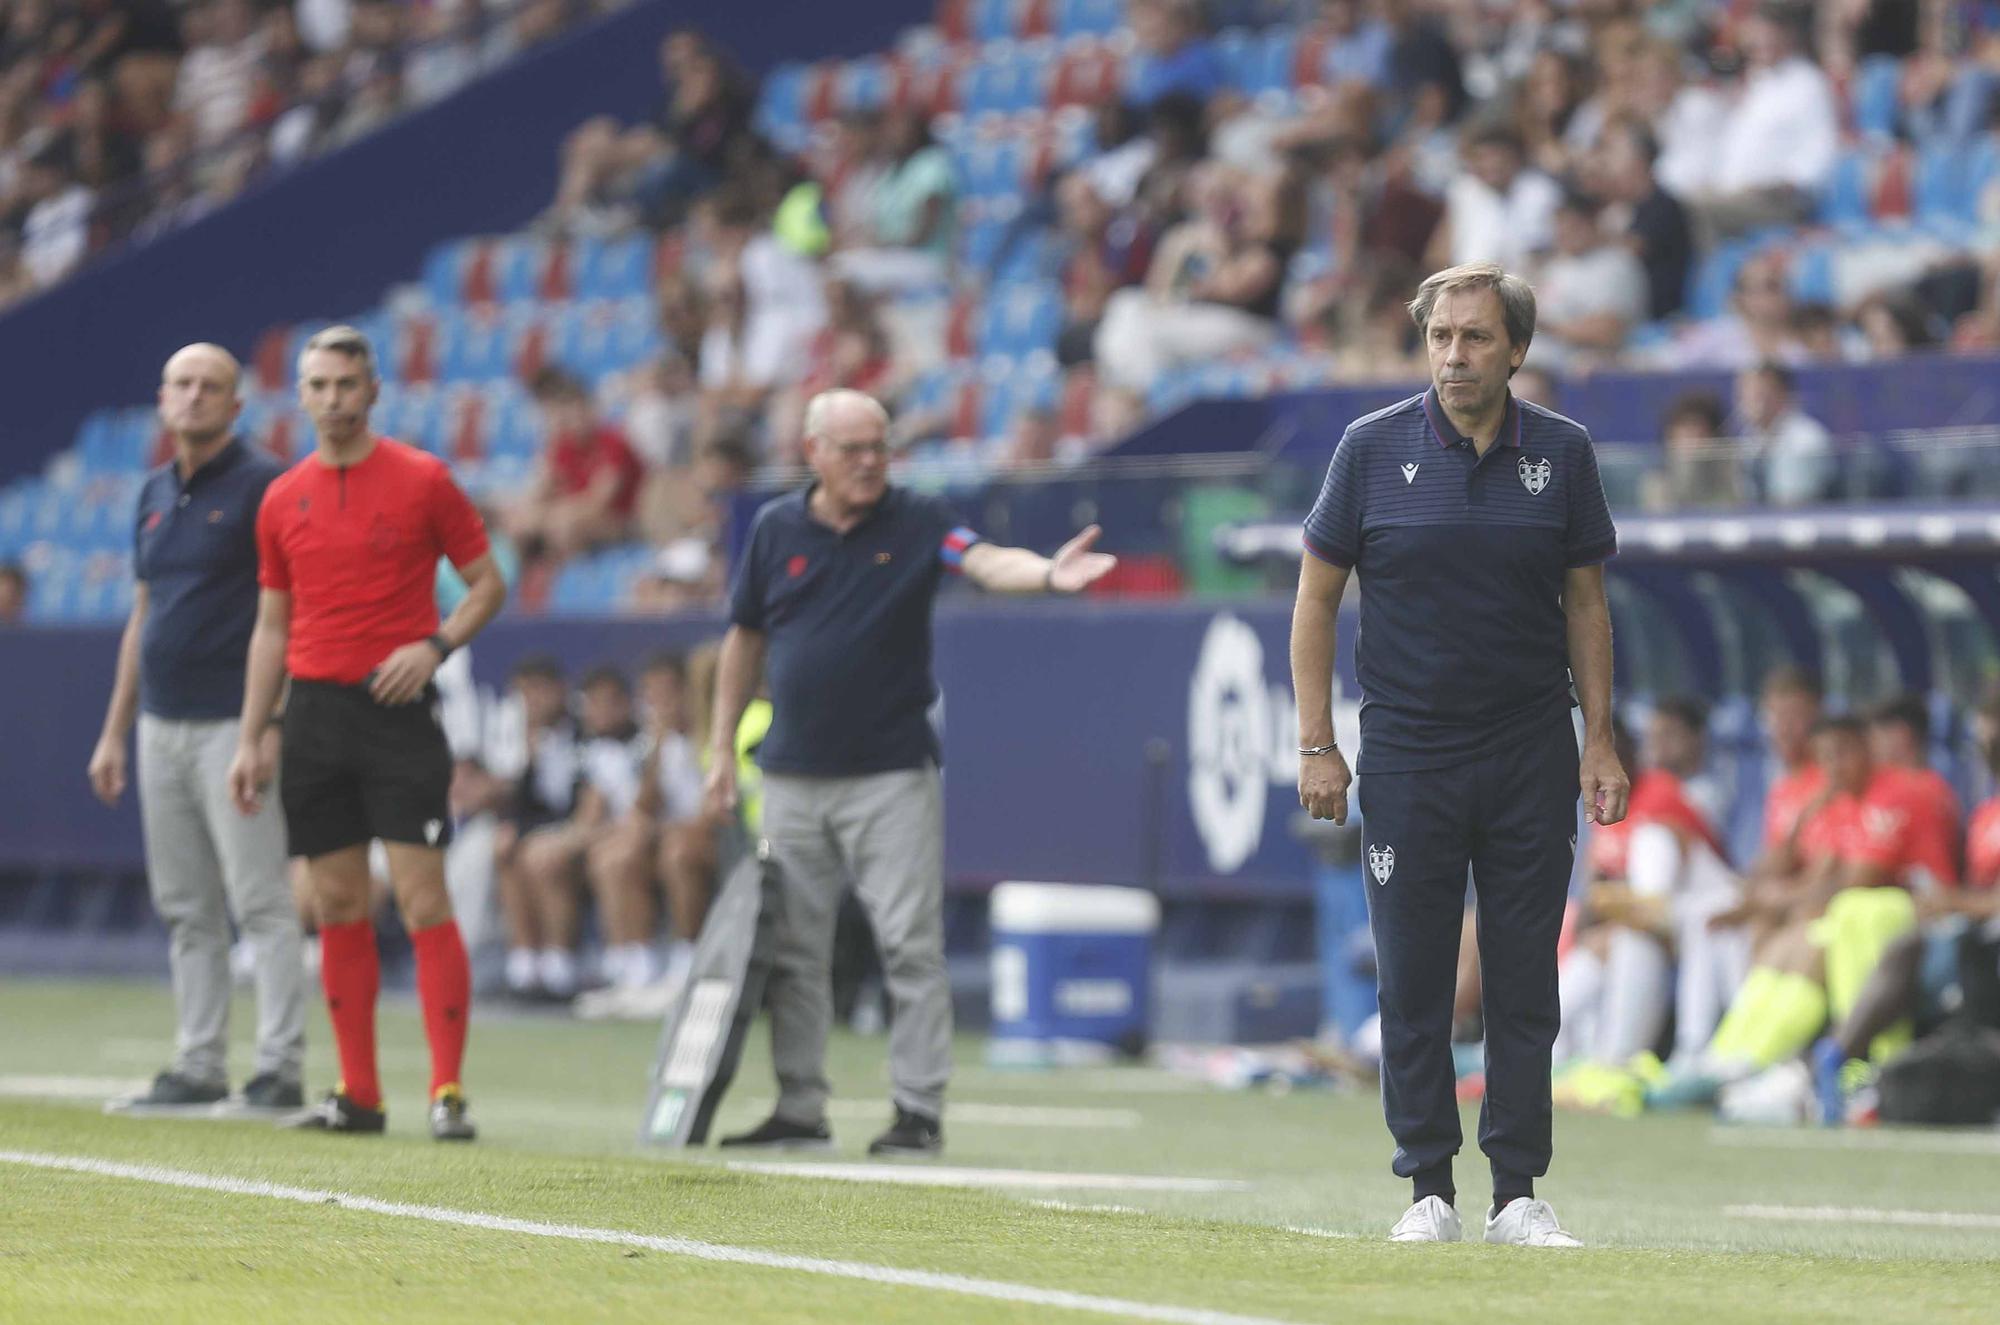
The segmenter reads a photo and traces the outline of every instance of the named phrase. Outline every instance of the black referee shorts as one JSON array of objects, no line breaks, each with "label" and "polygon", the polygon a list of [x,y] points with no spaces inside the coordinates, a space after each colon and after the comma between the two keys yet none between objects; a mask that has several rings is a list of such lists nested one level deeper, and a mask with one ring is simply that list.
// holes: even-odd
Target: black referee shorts
[{"label": "black referee shorts", "polygon": [[364,686],[293,680],[286,708],[280,774],[281,795],[291,854],[311,858],[378,839],[386,842],[443,848],[453,839],[448,799],[453,760],[438,714],[434,688],[420,701],[398,706],[381,706]]}]

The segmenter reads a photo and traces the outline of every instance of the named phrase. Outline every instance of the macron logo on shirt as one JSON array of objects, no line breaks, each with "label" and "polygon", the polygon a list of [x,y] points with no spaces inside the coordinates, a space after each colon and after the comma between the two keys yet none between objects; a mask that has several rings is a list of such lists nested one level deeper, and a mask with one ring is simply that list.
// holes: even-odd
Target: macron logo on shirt
[{"label": "macron logo on shirt", "polygon": [[1406,463],[1401,466],[1401,471],[1407,485],[1413,484],[1414,478],[1419,468],[1418,463]]}]

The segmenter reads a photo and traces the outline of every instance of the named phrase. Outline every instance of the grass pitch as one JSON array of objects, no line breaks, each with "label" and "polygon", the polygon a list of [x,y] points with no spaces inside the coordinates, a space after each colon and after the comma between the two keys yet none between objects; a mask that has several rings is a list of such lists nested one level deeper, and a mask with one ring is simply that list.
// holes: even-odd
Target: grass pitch
[{"label": "grass pitch", "polygon": [[[503,1227],[466,1227],[358,1209],[0,1162],[0,1321],[658,1320],[769,1322],[1085,1321],[1113,1317],[1033,1302],[811,1272],[773,1259],[802,1256],[1086,1294],[1144,1306],[1304,1323],[1478,1319],[1484,1322],[1990,1322],[2000,1318],[2000,1134],[1718,1131],[1706,1118],[1558,1118],[1556,1171],[1542,1188],[1590,1248],[1573,1254],[1464,1245],[1396,1248],[1380,1240],[1408,1197],[1387,1171],[1389,1144],[1373,1093],[1226,1094],[1143,1068],[1014,1073],[983,1067],[978,1042],[963,1040],[946,1123],[948,1167],[1067,1175],[1043,1189],[906,1186],[729,1170],[713,1150],[674,1156],[640,1150],[634,1138],[657,1028],[477,1014],[466,1081],[483,1137],[469,1148],[432,1144],[422,1128],[426,1059],[414,1006],[386,1003],[380,1032],[391,1123],[387,1138],[302,1137],[253,1122],[146,1121],[102,1115],[96,1101],[117,1082],[138,1085],[163,1063],[173,1020],[162,986],[0,982],[0,1151],[132,1165],[744,1250],[765,1263],[714,1262],[658,1246],[565,1240]],[[887,1115],[882,1042],[839,1036],[832,1057],[840,1163],[855,1164]],[[719,1124],[724,1131],[757,1121],[772,1092],[759,1031]],[[1469,1144],[1458,1177],[1469,1227],[1486,1202],[1483,1163]],[[1226,1180],[1230,1189],[1186,1191],[1084,1185],[1112,1177]],[[330,1034],[316,1022],[308,1084],[322,1090],[332,1077]],[[247,1067],[248,1002],[237,1007],[238,1078]]]}]

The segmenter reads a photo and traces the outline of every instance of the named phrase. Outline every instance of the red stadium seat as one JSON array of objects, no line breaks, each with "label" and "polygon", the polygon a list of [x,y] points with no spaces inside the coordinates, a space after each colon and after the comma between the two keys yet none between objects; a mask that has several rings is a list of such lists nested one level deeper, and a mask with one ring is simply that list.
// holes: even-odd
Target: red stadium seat
[{"label": "red stadium seat", "polygon": [[952,300],[946,323],[946,354],[953,359],[964,359],[972,353],[972,327],[976,312],[976,300],[971,294],[961,293]]},{"label": "red stadium seat", "polygon": [[1091,37],[1082,37],[1066,43],[1050,86],[1049,102],[1051,106],[1096,106],[1114,98],[1120,86],[1121,72],[1119,57],[1113,49]]},{"label": "red stadium seat", "polygon": [[981,384],[976,375],[969,374],[956,388],[955,399],[951,409],[950,436],[955,439],[975,439],[979,437],[982,420],[982,401]]},{"label": "red stadium seat", "polygon": [[253,379],[262,390],[281,391],[289,386],[293,372],[288,357],[293,330],[288,326],[277,326],[267,331],[259,338],[252,352],[251,366]]},{"label": "red stadium seat", "polygon": [[1906,146],[1898,145],[1886,153],[1880,160],[1870,194],[1869,213],[1876,221],[1909,217],[1913,211],[1913,163],[1910,151]]},{"label": "red stadium seat", "polygon": [[462,275],[461,298],[466,304],[478,305],[494,303],[498,296],[495,246],[489,242],[479,242],[473,249]]},{"label": "red stadium seat", "polygon": [[938,0],[934,20],[937,27],[947,40],[955,43],[969,40],[971,33],[971,0]]},{"label": "red stadium seat", "polygon": [[460,388],[453,391],[447,403],[446,450],[448,458],[456,462],[480,461],[485,455],[487,438],[486,396],[484,392],[473,388]]},{"label": "red stadium seat", "polygon": [[397,379],[406,382],[433,382],[438,377],[438,332],[435,318],[421,315],[406,320],[400,328],[395,344],[389,348]]},{"label": "red stadium seat", "polygon": [[1319,86],[1323,81],[1323,64],[1326,40],[1323,35],[1302,33],[1294,46],[1290,80],[1293,87]]},{"label": "red stadium seat", "polygon": [[807,117],[815,122],[831,118],[838,112],[838,98],[842,65],[836,61],[813,65],[808,74],[805,102]]},{"label": "red stadium seat", "polygon": [[538,315],[525,320],[518,330],[513,357],[513,375],[524,383],[530,382],[548,363],[548,323]]},{"label": "red stadium seat", "polygon": [[556,242],[549,245],[537,283],[536,292],[538,298],[551,301],[566,300],[574,296],[573,254],[570,245],[564,242]]}]

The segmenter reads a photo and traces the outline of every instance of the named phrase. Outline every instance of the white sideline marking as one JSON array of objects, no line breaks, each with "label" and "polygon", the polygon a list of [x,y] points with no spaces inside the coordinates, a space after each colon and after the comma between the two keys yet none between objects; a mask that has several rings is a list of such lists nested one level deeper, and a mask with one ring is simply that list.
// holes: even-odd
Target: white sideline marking
[{"label": "white sideline marking", "polygon": [[725,1166],[728,1170],[767,1175],[924,1186],[1040,1190],[1073,1189],[1192,1192],[1248,1191],[1250,1184],[1240,1180],[944,1167],[931,1165],[904,1167],[889,1164],[729,1161]]},{"label": "white sideline marking", "polygon": [[1137,1207],[1115,1204],[1095,1204],[1077,1203],[1056,1199],[1038,1199],[1028,1202],[1037,1207],[1061,1212],[1133,1215],[1150,1215],[1150,1211]]},{"label": "white sideline marking", "polygon": [[145,1089],[148,1083],[143,1079],[120,1077],[7,1075],[0,1077],[0,1097],[52,1099],[102,1099],[134,1093]]},{"label": "white sideline marking", "polygon": [[1824,1206],[1802,1207],[1759,1205],[1734,1205],[1723,1208],[1730,1217],[1793,1222],[1845,1223],[1978,1229],[2000,1229],[2000,1214],[1879,1209]]},{"label": "white sideline marking", "polygon": [[[951,1102],[946,1105],[946,1120],[952,1123],[1043,1128],[1126,1129],[1142,1126],[1143,1116],[1137,1109],[1012,1105],[1011,1104]],[[825,1110],[830,1117],[843,1120],[887,1121],[889,1111],[884,1104],[862,1100],[829,1100]],[[768,1111],[776,1101],[767,1098],[747,1102],[746,1109]]]},{"label": "white sideline marking", "polygon": [[1353,1239],[1357,1234],[1314,1226],[1292,1225],[1284,1225],[1284,1231],[1311,1237],[1340,1240]]},{"label": "white sideline marking", "polygon": [[1926,1154],[2000,1154],[2000,1133],[1963,1133],[1845,1129],[1719,1127],[1710,1131],[1711,1144],[1748,1148],[1831,1150],[1867,1150]]},{"label": "white sideline marking", "polygon": [[981,1090],[1042,1090],[1052,1083],[1073,1094],[1184,1094],[1213,1092],[1216,1088],[1208,1083],[1150,1068],[1058,1068],[1045,1071],[1022,1069],[973,1069],[965,1074],[969,1080],[976,1075]]},{"label": "white sideline marking", "polygon": [[1201,1309],[1154,1304],[950,1274],[787,1254],[688,1239],[520,1219],[446,1208],[391,1202],[363,1196],[79,1156],[0,1150],[0,1162],[240,1196],[254,1196],[450,1225],[573,1241],[631,1247],[700,1260],[785,1270],[1046,1307],[1186,1325],[1287,1325],[1274,1319]]}]

